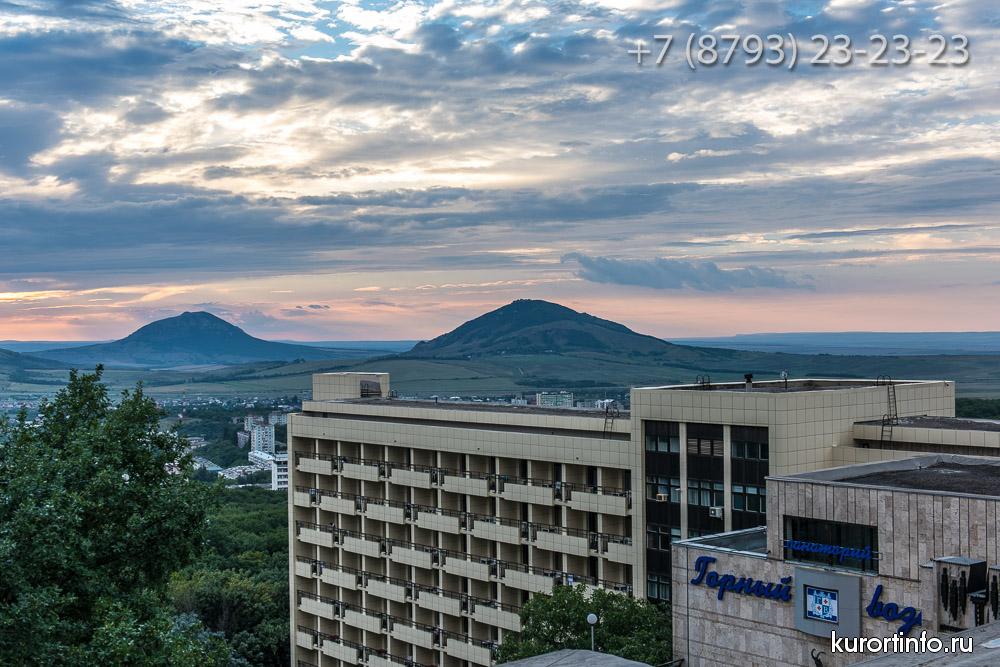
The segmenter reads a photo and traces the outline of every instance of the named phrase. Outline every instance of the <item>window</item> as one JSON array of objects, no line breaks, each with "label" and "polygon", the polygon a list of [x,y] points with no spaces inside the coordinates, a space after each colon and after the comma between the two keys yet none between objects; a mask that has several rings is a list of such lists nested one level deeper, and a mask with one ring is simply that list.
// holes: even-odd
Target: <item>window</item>
[{"label": "window", "polygon": [[698,506],[705,507],[720,506],[724,505],[724,487],[723,483],[706,480],[694,480],[688,479],[688,502],[689,506]]},{"label": "window", "polygon": [[762,486],[740,485],[734,484],[732,488],[732,504],[734,510],[750,512],[754,512],[762,514],[766,513],[766,488]]},{"label": "window", "polygon": [[768,432],[766,427],[733,426],[731,430],[731,454],[733,458],[740,459],[768,461]]},{"label": "window", "polygon": [[646,422],[645,431],[645,450],[652,452],[675,453],[680,453],[679,424],[672,422]]},{"label": "window", "polygon": [[790,516],[784,516],[784,558],[788,560],[816,563],[832,567],[878,573],[878,534],[877,527]]},{"label": "window", "polygon": [[670,550],[672,540],[680,539],[680,529],[658,524],[647,524],[646,535],[647,533],[647,548],[653,550],[666,551]]},{"label": "window", "polygon": [[669,496],[669,502],[680,503],[680,482],[679,478],[673,478],[666,476],[650,475],[646,477],[646,498],[650,500],[657,500],[657,494],[663,494]]},{"label": "window", "polygon": [[722,457],[724,452],[723,427],[719,425],[701,424],[687,424],[687,450],[689,455],[698,455]]},{"label": "window", "polygon": [[647,580],[647,597],[652,600],[670,601],[671,597],[671,584],[670,577],[665,575],[648,575]]}]

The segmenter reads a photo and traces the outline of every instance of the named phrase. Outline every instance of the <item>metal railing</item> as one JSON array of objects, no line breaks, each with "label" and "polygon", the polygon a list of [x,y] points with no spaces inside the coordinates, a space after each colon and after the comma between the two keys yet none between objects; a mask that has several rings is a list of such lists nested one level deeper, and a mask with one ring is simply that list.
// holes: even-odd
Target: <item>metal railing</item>
[{"label": "metal railing", "polygon": [[608,486],[583,484],[546,478],[523,477],[499,473],[488,473],[476,471],[464,471],[421,464],[409,464],[378,459],[367,459],[349,456],[314,453],[298,450],[294,452],[295,465],[299,464],[300,457],[332,461],[337,472],[342,472],[344,463],[372,466],[379,469],[379,477],[388,478],[394,469],[406,470],[430,473],[432,484],[443,485],[445,476],[456,476],[465,478],[486,480],[490,483],[489,490],[494,493],[502,493],[505,483],[553,489],[553,498],[566,502],[574,491],[627,498],[627,507],[631,508],[632,490]]}]

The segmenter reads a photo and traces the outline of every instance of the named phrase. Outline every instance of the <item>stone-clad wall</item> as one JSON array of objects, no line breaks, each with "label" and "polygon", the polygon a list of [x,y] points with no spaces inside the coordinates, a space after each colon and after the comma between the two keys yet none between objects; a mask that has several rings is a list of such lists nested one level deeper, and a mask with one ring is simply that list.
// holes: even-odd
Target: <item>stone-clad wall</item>
[{"label": "stone-clad wall", "polygon": [[839,483],[827,483],[809,480],[770,479],[768,483],[768,518],[768,550],[773,557],[781,557],[783,538],[783,517],[787,515],[878,526],[879,575],[912,579],[917,578],[918,566],[936,558],[947,556],[963,556],[987,560],[991,564],[1000,563],[1000,500],[973,496],[965,497],[926,492],[879,489]]},{"label": "stone-clad wall", "polygon": [[[931,560],[949,555],[984,559],[991,565],[1000,563],[1000,499],[957,496],[926,492],[881,489],[806,479],[768,479],[768,555],[759,557],[680,544],[673,546],[673,596],[674,656],[686,659],[685,667],[707,667],[711,665],[812,666],[811,650],[824,651],[821,659],[825,667],[851,664],[860,658],[830,653],[830,641],[795,630],[795,604],[731,593],[718,601],[716,589],[689,584],[696,573],[693,565],[700,554],[718,558],[711,569],[774,582],[792,574],[801,564],[783,561],[783,516],[787,515],[878,526],[879,575],[861,575],[861,636],[873,637],[891,636],[899,624],[871,618],[863,612],[878,584],[883,586],[881,601],[916,607],[923,613],[923,622],[910,636],[926,631],[930,637],[938,634],[937,582]],[[802,595],[797,585],[793,595]]]},{"label": "stone-clad wall", "polygon": [[[821,659],[825,667],[837,667],[859,661],[859,656],[831,655],[829,639],[809,635],[795,630],[795,605],[791,602],[782,602],[728,592],[720,602],[716,589],[689,584],[696,574],[694,563],[699,555],[712,555],[718,559],[711,569],[773,582],[793,574],[798,564],[773,559],[696,549],[680,545],[673,548],[673,626],[674,658],[685,658],[685,667],[716,667],[720,665],[755,667],[807,667],[813,665],[811,650],[822,651]],[[917,635],[921,629],[933,634],[928,612],[933,606],[933,589],[925,586],[930,601],[923,606],[920,582],[862,576],[861,589],[862,608],[871,599],[876,585],[880,583],[885,587],[881,600],[924,609],[924,622],[912,634]],[[861,610],[862,635],[868,637],[890,636],[898,628],[898,624],[870,618]]]}]

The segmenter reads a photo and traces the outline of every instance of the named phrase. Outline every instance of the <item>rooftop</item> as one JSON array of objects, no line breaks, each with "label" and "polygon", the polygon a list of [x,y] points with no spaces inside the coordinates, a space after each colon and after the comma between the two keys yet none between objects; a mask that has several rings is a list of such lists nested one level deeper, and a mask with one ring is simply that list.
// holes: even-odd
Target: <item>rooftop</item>
[{"label": "rooftop", "polygon": [[766,525],[752,528],[685,539],[673,542],[675,544],[720,551],[732,551],[747,555],[756,555],[767,556],[767,544]]},{"label": "rooftop", "polygon": [[[951,417],[929,416],[911,416],[909,417],[900,417],[895,425],[905,427],[939,429],[1000,432],[1000,420],[974,419]],[[882,420],[871,420],[857,423],[871,425],[882,425]]]},{"label": "rooftop", "polygon": [[645,663],[637,662],[608,654],[576,649],[565,649],[506,663],[510,667],[650,667]]},{"label": "rooftop", "polygon": [[[882,386],[886,384],[885,380],[865,379],[850,380],[846,379],[820,379],[799,378],[784,380],[752,380],[750,391],[756,393],[783,393],[844,390]],[[715,383],[708,382],[701,383],[655,387],[648,387],[644,389],[718,391],[743,393],[747,391],[746,382],[729,382]],[[892,384],[898,385],[925,382],[918,380],[893,380]]]},{"label": "rooftop", "polygon": [[844,484],[926,491],[954,495],[1000,496],[1000,459],[993,457],[980,457],[945,454],[935,454],[899,460],[847,466],[785,476],[775,478],[797,481],[811,480],[822,483]]},{"label": "rooftop", "polygon": [[[514,405],[506,403],[496,403],[440,400],[404,399],[382,398],[335,399],[335,403],[381,405],[390,405],[396,407],[423,408],[450,410],[459,410],[479,412],[514,411],[521,413],[560,416],[575,416],[599,418],[603,419],[607,413],[602,409],[559,407],[540,407],[532,405]],[[615,419],[629,419],[629,410],[619,409],[615,414]]]}]

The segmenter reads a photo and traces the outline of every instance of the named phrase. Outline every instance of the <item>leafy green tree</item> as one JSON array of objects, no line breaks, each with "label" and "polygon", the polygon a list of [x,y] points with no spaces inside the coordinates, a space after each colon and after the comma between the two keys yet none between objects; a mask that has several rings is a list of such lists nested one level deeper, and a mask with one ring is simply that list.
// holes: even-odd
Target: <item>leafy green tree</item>
[{"label": "leafy green tree", "polygon": [[157,406],[140,389],[123,393],[116,405],[110,400],[100,366],[92,375],[71,372],[68,385],[41,407],[33,424],[22,411],[17,420],[0,424],[0,640],[0,664],[36,665],[107,665],[226,664],[218,640],[204,634],[196,622],[179,627],[165,610],[165,588],[170,574],[191,562],[200,549],[213,487],[195,482],[185,473],[191,465],[180,436],[159,432]]},{"label": "leafy green tree", "polygon": [[653,665],[663,664],[671,659],[671,617],[668,608],[600,588],[589,593],[584,585],[571,586],[557,586],[551,595],[535,595],[521,610],[522,631],[517,638],[503,643],[499,649],[498,662],[506,662],[564,649],[590,649],[590,627],[586,619],[589,613],[597,614],[599,621],[595,629],[595,643],[598,651]]}]

